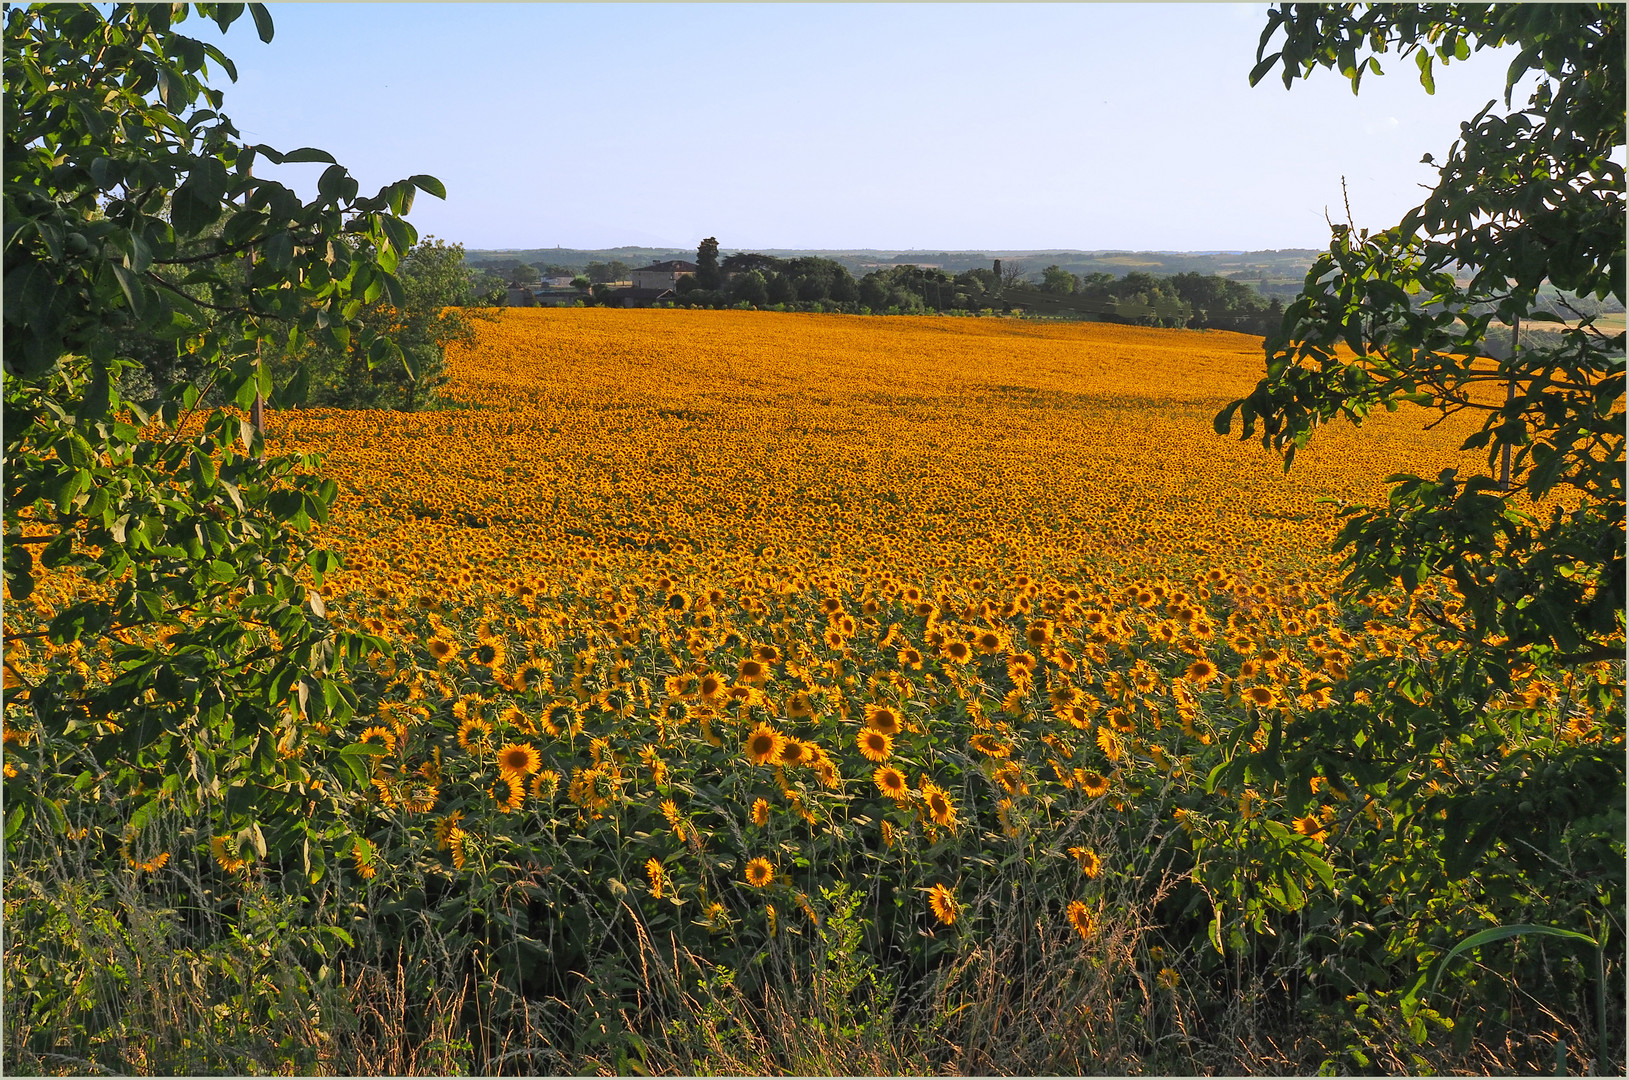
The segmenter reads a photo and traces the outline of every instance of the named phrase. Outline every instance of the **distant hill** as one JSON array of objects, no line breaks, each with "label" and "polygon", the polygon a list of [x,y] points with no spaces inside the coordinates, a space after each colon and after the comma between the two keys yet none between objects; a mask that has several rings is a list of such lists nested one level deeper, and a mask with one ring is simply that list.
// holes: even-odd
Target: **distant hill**
[{"label": "distant hill", "polygon": [[[1296,294],[1318,252],[1315,248],[1253,251],[1139,252],[1116,250],[985,250],[939,251],[886,249],[748,249],[721,247],[722,256],[747,249],[781,258],[820,256],[840,263],[858,278],[875,269],[907,264],[936,267],[952,273],[988,266],[998,258],[1007,267],[1018,267],[1027,278],[1038,279],[1043,268],[1055,264],[1075,274],[1108,273],[1118,277],[1135,270],[1159,276],[1188,272],[1219,275],[1253,285],[1265,294],[1289,296]],[[465,259],[471,266],[497,268],[523,262],[539,268],[551,264],[580,272],[591,262],[619,260],[634,267],[671,259],[695,260],[695,250],[628,246],[593,250],[560,248],[469,250]]]}]

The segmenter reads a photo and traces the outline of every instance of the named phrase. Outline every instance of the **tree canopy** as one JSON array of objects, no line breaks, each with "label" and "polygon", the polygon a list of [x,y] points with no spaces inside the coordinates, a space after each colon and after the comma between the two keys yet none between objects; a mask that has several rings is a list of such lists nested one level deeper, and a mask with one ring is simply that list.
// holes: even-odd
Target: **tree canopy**
[{"label": "tree canopy", "polygon": [[[1559,918],[1586,927],[1597,944],[1622,931],[1624,766],[1621,688],[1624,647],[1624,332],[1603,330],[1584,312],[1563,323],[1541,290],[1624,302],[1624,10],[1621,5],[1284,5],[1270,10],[1251,81],[1280,69],[1286,87],[1323,66],[1346,76],[1354,90],[1392,54],[1411,63],[1427,93],[1434,91],[1435,70],[1484,49],[1514,45],[1503,111],[1492,101],[1467,122],[1440,163],[1436,186],[1397,226],[1373,232],[1342,222],[1266,345],[1267,373],[1253,392],[1216,416],[1219,434],[1241,427],[1290,465],[1322,425],[1413,404],[1442,419],[1461,414],[1482,418],[1463,447],[1485,453],[1486,471],[1449,469],[1431,477],[1393,475],[1387,506],[1348,507],[1335,546],[1344,552],[1348,601],[1393,590],[1427,629],[1411,651],[1354,665],[1332,707],[1273,731],[1263,747],[1243,749],[1213,781],[1222,786],[1252,776],[1337,776],[1399,815],[1400,826],[1389,852],[1372,854],[1375,882],[1388,880],[1383,862],[1442,888],[1473,875],[1486,889],[1491,917],[1519,926]],[[1563,682],[1607,719],[1600,739],[1542,738],[1501,728],[1485,706],[1536,673]],[[1433,781],[1430,763],[1449,750],[1461,761],[1453,783]],[[1518,343],[1495,360],[1487,342],[1500,323]],[[1391,926],[1394,949],[1418,950],[1416,931]],[[1511,107],[1514,90],[1531,76],[1536,84],[1524,105]],[[1535,322],[1553,330],[1541,338],[1521,336]]]},{"label": "tree canopy", "polygon": [[[445,196],[439,180],[417,175],[363,197],[355,179],[326,152],[243,143],[208,77],[236,70],[222,51],[177,29],[192,13],[228,29],[244,5],[39,5],[5,11],[4,257],[5,639],[8,661],[31,651],[48,675],[25,681],[8,662],[5,692],[7,725],[24,724],[27,753],[7,751],[7,833],[61,816],[53,797],[63,784],[109,785],[124,798],[145,792],[137,823],[158,808],[204,816],[222,847],[289,859],[315,880],[338,840],[317,805],[334,806],[345,785],[314,783],[320,775],[365,780],[371,758],[352,747],[318,747],[310,756],[285,754],[313,724],[342,721],[358,704],[347,670],[382,641],[335,626],[316,587],[339,560],[311,543],[310,529],[325,519],[337,490],[305,455],[271,454],[243,413],[258,396],[289,404],[294,392],[273,382],[273,358],[313,344],[362,357],[364,365],[412,365],[386,326],[358,318],[367,305],[411,306],[397,270],[418,239],[404,218],[419,191]],[[163,343],[195,372],[148,401],[126,400],[120,390],[135,340]],[[255,169],[287,162],[326,163],[311,202]],[[112,673],[88,680],[70,662],[77,640],[116,641]],[[38,581],[70,574],[77,581],[71,601],[31,602]],[[273,37],[271,16],[258,4],[246,8],[263,41]]]}]

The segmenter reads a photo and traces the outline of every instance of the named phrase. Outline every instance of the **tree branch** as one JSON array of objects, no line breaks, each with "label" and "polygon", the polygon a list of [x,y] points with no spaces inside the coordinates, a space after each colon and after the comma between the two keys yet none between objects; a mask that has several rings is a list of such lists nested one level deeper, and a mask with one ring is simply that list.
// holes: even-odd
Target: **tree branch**
[{"label": "tree branch", "polygon": [[256,244],[264,242],[268,237],[263,236],[235,245],[228,246],[217,252],[167,259],[161,259],[155,258],[151,260],[154,264],[171,265],[184,265],[205,262],[235,254],[247,250]]}]

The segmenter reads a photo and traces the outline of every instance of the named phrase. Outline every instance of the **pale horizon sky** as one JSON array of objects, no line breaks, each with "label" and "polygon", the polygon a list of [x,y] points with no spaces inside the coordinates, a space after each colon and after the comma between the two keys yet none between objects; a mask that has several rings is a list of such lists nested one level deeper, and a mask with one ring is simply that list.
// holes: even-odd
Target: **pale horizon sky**
[{"label": "pale horizon sky", "polygon": [[[1326,215],[1343,220],[1341,177],[1346,176],[1355,224],[1373,229],[1393,225],[1436,177],[1421,155],[1444,156],[1463,122],[1502,93],[1507,56],[1483,53],[1437,71],[1437,95],[1426,95],[1413,64],[1391,57],[1383,77],[1366,76],[1359,97],[1338,74],[1321,70],[1287,91],[1275,75],[1249,88],[1265,4],[650,4],[272,3],[276,37],[262,45],[247,14],[225,35],[193,16],[179,29],[222,46],[240,70],[236,84],[216,73],[227,114],[249,142],[328,149],[369,191],[408,174],[431,173],[447,185],[447,202],[421,195],[408,218],[418,230],[473,249],[641,245],[686,248],[715,235],[725,251],[763,248],[1236,250],[1325,247]],[[317,168],[256,166],[258,172],[310,190]]]}]

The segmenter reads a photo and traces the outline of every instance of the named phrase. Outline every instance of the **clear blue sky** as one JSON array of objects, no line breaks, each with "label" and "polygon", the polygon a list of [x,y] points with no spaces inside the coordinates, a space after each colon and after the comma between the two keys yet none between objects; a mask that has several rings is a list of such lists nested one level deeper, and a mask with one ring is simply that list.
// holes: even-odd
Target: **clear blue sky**
[{"label": "clear blue sky", "polygon": [[[246,16],[225,36],[192,18],[185,29],[220,44],[240,69],[223,108],[250,141],[328,149],[369,189],[416,172],[439,176],[449,190],[446,203],[421,196],[410,217],[418,229],[473,248],[602,247],[630,244],[688,247],[713,234],[724,248],[1109,249],[1195,250],[1324,247],[1326,209],[1339,220],[1343,174],[1359,226],[1393,225],[1435,175],[1419,158],[1446,152],[1461,123],[1501,92],[1507,58],[1483,53],[1438,73],[1436,96],[1426,95],[1411,64],[1394,60],[1355,97],[1339,75],[1323,71],[1287,90],[1276,79],[1248,87],[1265,6],[1212,4],[775,4],[271,4],[277,36],[262,45]],[[290,167],[277,174],[309,189],[314,171]]]}]

